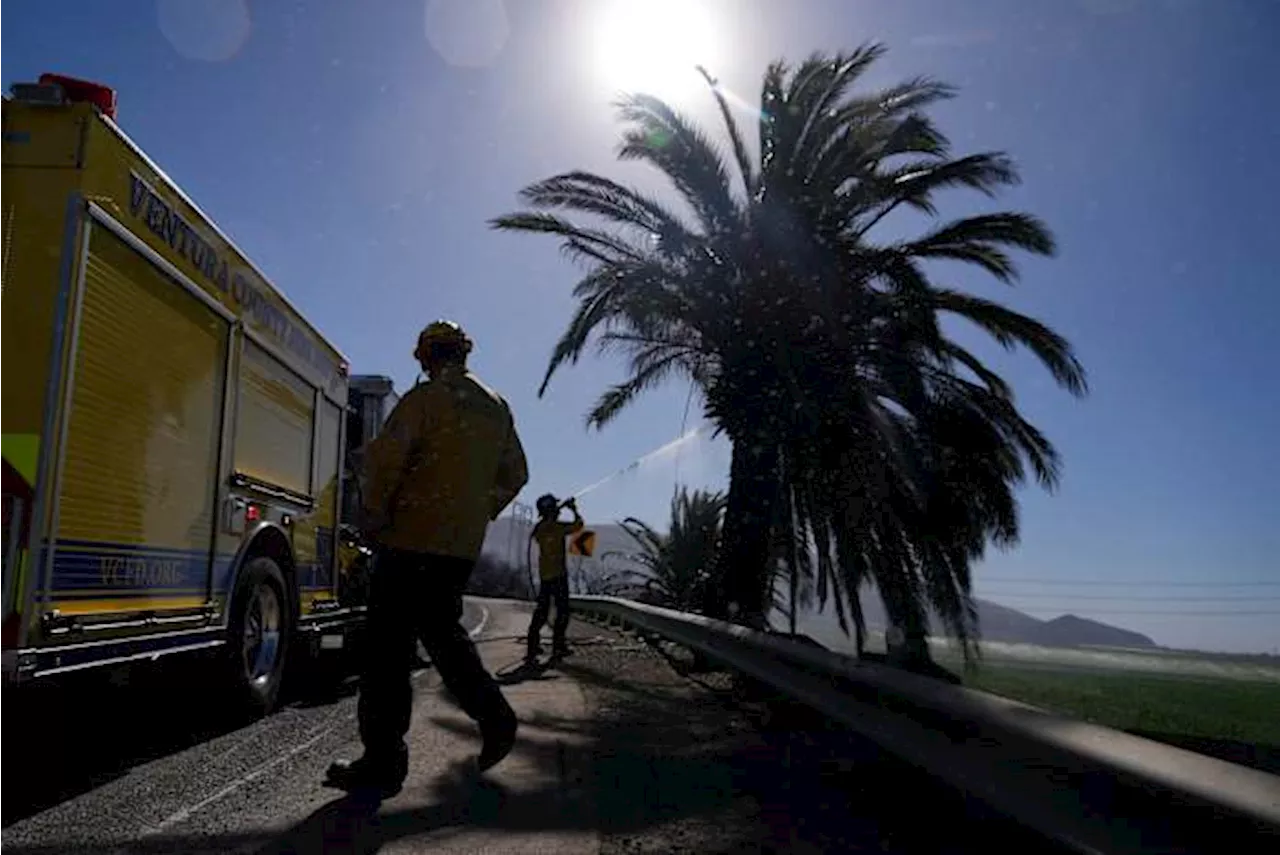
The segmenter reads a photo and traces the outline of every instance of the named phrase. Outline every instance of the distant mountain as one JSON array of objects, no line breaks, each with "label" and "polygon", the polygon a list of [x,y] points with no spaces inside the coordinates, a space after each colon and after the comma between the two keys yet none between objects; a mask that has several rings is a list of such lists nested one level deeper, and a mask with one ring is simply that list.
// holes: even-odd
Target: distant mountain
[{"label": "distant mountain", "polygon": [[1153,647],[1157,646],[1151,638],[1139,633],[1069,614],[1067,614],[1041,624],[1033,634],[1034,643],[1046,646],[1083,646],[1088,645],[1122,647]]},{"label": "distant mountain", "polygon": [[[1158,646],[1150,637],[1129,630],[1073,615],[1063,615],[1048,621],[1037,618],[1007,606],[977,598],[975,602],[982,640],[1032,644],[1055,647],[1096,646],[1139,647],[1153,648]],[[863,611],[870,628],[880,630],[886,629],[888,622],[881,600],[873,592],[862,596]],[[804,615],[804,622],[823,638],[839,631],[833,608],[829,606],[825,613]],[[931,634],[944,635],[942,625],[936,619],[931,621]]]},{"label": "distant mountain", "polygon": [[[1151,638],[1133,631],[1069,614],[1046,621],[994,602],[978,599],[976,603],[982,640],[1034,644],[1057,647],[1085,646],[1158,647]],[[620,526],[612,523],[597,524],[588,519],[586,526],[597,534],[595,557],[588,559],[570,558],[570,570],[576,574],[579,568],[588,575],[602,575],[613,572],[639,569],[636,565],[612,553],[635,551],[634,543]],[[502,558],[519,567],[524,566],[529,527],[507,516],[490,524],[483,548],[485,553]],[[839,632],[833,606],[829,605],[823,614],[811,613],[803,616],[802,623],[811,626],[821,638]],[[880,598],[872,593],[862,596],[863,611],[869,626],[874,629],[884,629],[888,623]],[[934,632],[942,634],[940,623],[933,621]]]},{"label": "distant mountain", "polygon": [[[1138,647],[1158,647],[1152,639],[1139,633],[1073,615],[1065,615],[1046,621],[1004,605],[977,598],[975,602],[982,640],[1033,644],[1056,647],[1093,646]],[[879,596],[869,593],[862,596],[863,611],[869,627],[882,631],[889,623]],[[839,631],[833,608],[829,606],[825,613],[805,615],[805,621],[822,635]],[[938,635],[945,634],[941,624],[937,619],[931,621],[931,633]]]},{"label": "distant mountain", "polygon": [[1035,637],[1044,622],[1039,619],[1012,608],[978,598],[976,604],[983,639],[995,641],[1024,641]]}]

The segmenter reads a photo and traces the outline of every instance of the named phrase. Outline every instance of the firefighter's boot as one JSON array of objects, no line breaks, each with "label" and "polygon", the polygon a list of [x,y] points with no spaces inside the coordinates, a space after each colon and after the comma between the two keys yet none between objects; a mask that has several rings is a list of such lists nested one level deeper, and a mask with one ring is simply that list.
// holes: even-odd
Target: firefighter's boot
[{"label": "firefighter's boot", "polygon": [[382,798],[390,798],[400,791],[407,773],[407,751],[403,751],[396,757],[386,760],[373,759],[367,754],[353,761],[339,760],[330,765],[325,784],[352,793],[374,794]]},{"label": "firefighter's boot", "polygon": [[538,657],[545,651],[540,643],[531,640],[527,646],[526,654],[524,662],[525,666],[532,666],[537,664]]},{"label": "firefighter's boot", "polygon": [[479,724],[483,741],[482,749],[477,759],[477,766],[480,772],[484,772],[496,765],[509,754],[514,746],[518,723],[513,710],[505,704],[503,711],[495,717]]}]

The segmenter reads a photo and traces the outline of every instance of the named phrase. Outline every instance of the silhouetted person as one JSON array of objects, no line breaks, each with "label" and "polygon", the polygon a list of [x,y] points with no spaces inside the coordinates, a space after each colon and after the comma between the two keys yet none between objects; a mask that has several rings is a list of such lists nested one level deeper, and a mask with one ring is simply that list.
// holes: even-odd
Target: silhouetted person
[{"label": "silhouetted person", "polygon": [[488,523],[499,515],[527,482],[527,462],[507,403],[465,368],[472,342],[456,324],[438,320],[421,333],[415,353],[429,379],[406,393],[366,452],[363,531],[376,546],[358,710],[364,755],[355,761],[339,761],[330,768],[329,783],[347,790],[373,790],[385,796],[398,792],[409,768],[405,739],[412,713],[411,669],[416,658],[415,638],[422,641],[448,690],[479,726],[484,742],[477,764],[485,771],[510,753],[518,726],[515,714],[482,662],[468,633],[461,625],[463,591],[479,555]]},{"label": "silhouetted person", "polygon": [[[536,505],[540,517],[529,536],[539,546],[539,569],[540,583],[535,608],[528,631],[526,661],[535,661],[540,648],[540,633],[546,623],[549,610],[554,602],[556,616],[553,626],[553,658],[558,658],[569,653],[565,636],[569,620],[569,591],[566,561],[566,538],[583,530],[584,524],[573,497],[561,505],[553,495],[547,494],[538,499]],[[569,507],[575,518],[570,522],[562,522],[557,518],[561,507]]]}]

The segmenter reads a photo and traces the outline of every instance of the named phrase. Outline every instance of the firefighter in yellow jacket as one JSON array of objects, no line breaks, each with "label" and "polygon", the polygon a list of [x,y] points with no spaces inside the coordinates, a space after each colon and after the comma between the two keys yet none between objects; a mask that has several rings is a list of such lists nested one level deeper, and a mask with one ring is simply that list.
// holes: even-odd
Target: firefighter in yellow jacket
[{"label": "firefighter in yellow jacket", "polygon": [[465,368],[472,342],[456,324],[439,320],[422,331],[415,354],[429,379],[407,392],[367,451],[363,494],[364,534],[377,551],[369,598],[366,645],[357,715],[365,754],[353,762],[340,761],[330,768],[330,784],[345,789],[373,790],[387,796],[398,791],[407,772],[407,748],[404,741],[410,722],[412,702],[411,671],[416,652],[415,639],[421,639],[447,688],[480,729],[484,744],[478,762],[483,771],[500,761],[514,746],[516,717],[461,624],[463,591],[479,554],[487,526],[516,496],[527,481],[527,463],[507,402]]},{"label": "firefighter in yellow jacket", "polygon": [[[530,535],[531,541],[538,543],[540,584],[534,612],[528,629],[526,662],[533,663],[540,651],[540,633],[547,620],[550,609],[554,603],[556,615],[553,625],[553,660],[568,654],[566,635],[569,618],[569,591],[566,561],[566,538],[583,530],[584,523],[573,497],[561,504],[554,495],[547,494],[540,497],[535,504],[540,517]],[[558,519],[561,506],[570,509],[575,518],[570,522],[563,522]]]}]

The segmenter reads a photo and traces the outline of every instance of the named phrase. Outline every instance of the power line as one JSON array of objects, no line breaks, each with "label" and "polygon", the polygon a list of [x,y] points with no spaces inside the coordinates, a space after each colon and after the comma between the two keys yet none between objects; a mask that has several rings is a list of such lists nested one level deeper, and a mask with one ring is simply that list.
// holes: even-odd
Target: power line
[{"label": "power line", "polygon": [[1013,583],[1027,583],[1049,585],[1089,585],[1127,587],[1261,587],[1280,586],[1280,580],[1272,581],[1254,581],[1232,582],[1227,581],[1193,582],[1178,580],[1151,579],[1136,581],[1123,581],[1112,579],[1061,579],[1026,577],[981,576],[974,579],[975,585],[990,582]]},{"label": "power line", "polygon": [[[1238,617],[1263,616],[1280,616],[1280,610],[1220,611],[1184,611],[1180,610],[1168,611],[1142,610],[1117,610],[1088,608],[1087,615],[1114,615],[1137,616],[1145,615],[1162,616]],[[1019,610],[1029,613],[1050,613],[1060,615],[1063,609],[1039,608],[1019,608]]]},{"label": "power line", "polygon": [[1003,599],[1016,598],[1051,598],[1057,600],[1128,601],[1232,602],[1280,601],[1280,596],[1272,595],[1258,596],[1248,595],[1226,596],[1203,596],[1197,595],[1183,596],[1149,595],[1097,595],[1050,592],[1035,592],[1025,593],[1001,591],[997,592],[981,592]]}]

